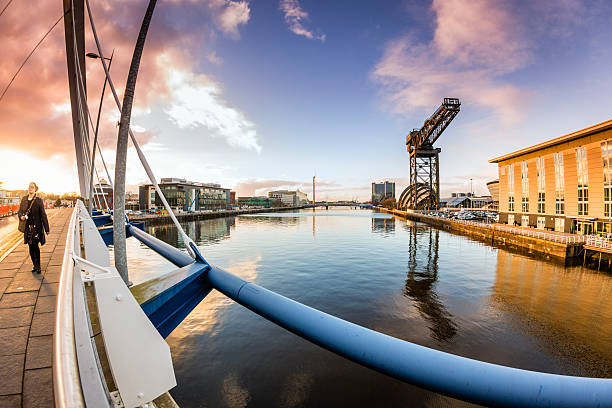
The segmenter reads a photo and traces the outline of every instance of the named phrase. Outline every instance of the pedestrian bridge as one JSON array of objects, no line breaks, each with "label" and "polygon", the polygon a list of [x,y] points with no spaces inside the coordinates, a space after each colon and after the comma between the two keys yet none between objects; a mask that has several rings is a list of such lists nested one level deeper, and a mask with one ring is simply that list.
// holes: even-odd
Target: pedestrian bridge
[{"label": "pedestrian bridge", "polygon": [[174,406],[169,392],[176,384],[170,352],[164,338],[170,334],[199,302],[214,289],[259,315],[297,335],[349,360],[400,380],[452,397],[488,406],[527,407],[602,407],[612,405],[612,380],[566,376],[529,371],[482,362],[427,348],[362,327],[299,303],[235,276],[206,262],[195,247],[196,259],[129,224],[125,227],[132,236],[174,264],[178,268],[146,282],[128,288],[110,261],[107,248],[86,208],[80,201],[68,223],[59,284],[53,343],[53,380],[56,405],[62,407],[95,406],[111,406],[120,403],[127,407],[145,406]]}]

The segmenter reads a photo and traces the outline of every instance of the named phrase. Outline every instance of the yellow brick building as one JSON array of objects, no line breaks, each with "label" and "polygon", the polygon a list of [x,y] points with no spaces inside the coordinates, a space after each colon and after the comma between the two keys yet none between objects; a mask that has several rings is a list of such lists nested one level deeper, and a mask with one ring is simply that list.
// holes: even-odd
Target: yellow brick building
[{"label": "yellow brick building", "polygon": [[532,146],[489,160],[498,164],[499,184],[499,200],[500,222],[515,225],[529,226],[535,228],[583,234],[591,234],[612,235],[612,119],[605,122]]}]

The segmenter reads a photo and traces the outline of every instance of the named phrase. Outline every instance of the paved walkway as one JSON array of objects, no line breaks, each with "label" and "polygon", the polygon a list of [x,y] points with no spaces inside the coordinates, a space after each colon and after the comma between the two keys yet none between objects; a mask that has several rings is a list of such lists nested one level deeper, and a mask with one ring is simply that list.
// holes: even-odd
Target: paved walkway
[{"label": "paved walkway", "polygon": [[47,242],[41,249],[41,262],[42,274],[38,275],[31,272],[32,267],[27,245],[20,244],[0,262],[0,408],[9,407],[53,407],[52,352],[56,296],[63,258],[67,231],[72,209],[57,209],[48,212],[51,233],[47,237]]}]

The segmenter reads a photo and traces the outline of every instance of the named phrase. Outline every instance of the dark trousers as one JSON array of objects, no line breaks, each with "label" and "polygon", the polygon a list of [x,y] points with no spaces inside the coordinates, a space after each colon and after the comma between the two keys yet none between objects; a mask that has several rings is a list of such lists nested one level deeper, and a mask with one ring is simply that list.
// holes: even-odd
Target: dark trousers
[{"label": "dark trousers", "polygon": [[29,248],[29,251],[32,262],[34,266],[36,266],[40,265],[40,251],[39,242],[35,240],[32,244],[28,244]]}]

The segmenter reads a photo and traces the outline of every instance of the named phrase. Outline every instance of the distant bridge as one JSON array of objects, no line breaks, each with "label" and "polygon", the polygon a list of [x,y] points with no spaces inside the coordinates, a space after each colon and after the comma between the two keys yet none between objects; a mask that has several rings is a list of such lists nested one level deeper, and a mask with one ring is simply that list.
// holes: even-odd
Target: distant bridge
[{"label": "distant bridge", "polygon": [[351,202],[345,201],[347,202],[341,201],[343,202],[318,202],[314,204],[310,204],[310,207],[351,207],[368,208],[372,208],[372,204],[365,204],[357,202]]}]

